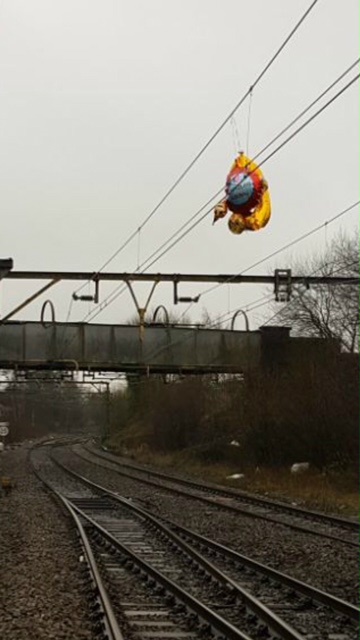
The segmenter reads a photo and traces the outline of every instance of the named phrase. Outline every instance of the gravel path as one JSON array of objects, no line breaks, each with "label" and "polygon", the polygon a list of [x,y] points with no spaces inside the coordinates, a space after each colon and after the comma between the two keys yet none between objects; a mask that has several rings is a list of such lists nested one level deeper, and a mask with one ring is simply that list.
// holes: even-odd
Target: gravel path
[{"label": "gravel path", "polygon": [[[355,604],[358,604],[358,554],[356,548],[332,541],[290,530],[284,527],[232,514],[216,507],[210,507],[198,501],[184,498],[163,490],[157,491],[153,488],[121,476],[110,470],[101,468],[83,460],[69,451],[63,449],[56,452],[56,456],[73,469],[112,490],[117,491],[123,495],[141,501],[144,507],[173,520],[257,560]],[[79,448],[83,454],[84,450]]]},{"label": "gravel path", "polygon": [[4,451],[0,455],[0,476],[9,476],[16,482],[16,486],[7,497],[0,491],[0,637],[9,640],[38,640],[63,639],[90,640],[94,638],[88,616],[87,602],[80,594],[82,583],[78,566],[79,552],[75,540],[74,533],[54,502],[44,491],[41,484],[34,476],[27,458],[29,446],[25,444],[17,449]]}]

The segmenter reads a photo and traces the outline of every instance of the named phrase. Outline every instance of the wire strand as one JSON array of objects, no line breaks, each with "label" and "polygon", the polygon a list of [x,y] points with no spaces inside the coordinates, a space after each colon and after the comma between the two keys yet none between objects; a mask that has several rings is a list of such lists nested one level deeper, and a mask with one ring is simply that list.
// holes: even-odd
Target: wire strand
[{"label": "wire strand", "polygon": [[[259,156],[281,136],[285,132],[298,121],[300,117],[306,113],[313,106],[332,88],[341,81],[346,74],[359,62],[359,57],[358,60],[354,63],[332,83],[304,110],[288,125],[283,129],[281,133],[274,137],[255,157]],[[180,228],[177,232],[176,232],[155,251],[151,255],[143,264],[143,266],[164,247],[181,231],[191,222],[191,219],[197,217],[204,208],[221,193],[222,189],[220,189],[214,196],[185,223]],[[182,239],[208,215],[209,211],[204,216],[185,233],[165,251],[159,255],[156,261],[162,257]],[[311,118],[295,131],[293,135],[286,140],[283,144],[278,147],[276,151],[278,151],[294,137],[294,135],[298,133],[318,115],[320,114],[323,109],[321,109]],[[332,101],[341,95],[342,91],[341,91],[336,95],[323,107],[325,108],[330,105]],[[155,263],[155,259],[153,262],[145,267],[147,269]],[[268,156],[261,164],[263,164],[272,156]],[[351,81],[344,89],[348,88],[352,83]]]},{"label": "wire strand", "polygon": [[339,76],[329,85],[303,110],[271,140],[254,156],[252,158],[253,162],[261,155],[270,147],[295,124],[314,106],[333,88],[359,63],[360,59],[359,58],[353,63]]},{"label": "wire strand", "polygon": [[[360,204],[360,199],[351,205],[320,225],[317,226],[286,244],[278,249],[257,261],[233,276],[226,282],[228,282],[240,275],[244,274],[287,249],[302,241],[322,229],[327,225],[331,224],[352,210]],[[217,289],[225,283],[220,283],[209,288],[202,293],[201,297]]]},{"label": "wire strand", "polygon": [[[138,229],[142,229],[152,218],[168,198],[189,172],[234,115],[249,95],[251,95],[254,89],[260,82],[282,52],[319,1],[320,0],[314,0],[300,18],[288,35],[262,70],[253,83],[240,99],[218,127],[184,170],[167,191],[157,204],[144,219],[139,228],[132,232],[125,242],[103,263],[96,273],[97,275],[120,254],[137,235]],[[83,285],[76,290],[76,293],[82,289]]]},{"label": "wire strand", "polygon": [[359,79],[360,75],[359,73],[350,80],[347,84],[317,111],[287,138],[277,147],[263,160],[259,163],[258,167],[261,167],[263,165],[280,150],[306,127],[346,91]]},{"label": "wire strand", "polygon": [[[196,222],[175,242],[171,245],[158,257],[148,264],[147,263],[181,231],[190,223],[192,219],[199,215],[211,202],[217,198],[224,188],[219,189],[203,206],[166,241],[145,260],[136,271],[136,272],[143,268],[147,269],[154,264],[184,237],[204,219],[213,209],[213,205],[208,209],[205,212],[201,218]],[[126,286],[120,284],[111,292],[102,304],[106,302],[105,306],[102,308],[105,308],[115,300],[120,295],[126,290]],[[99,314],[103,309],[98,310],[93,310],[94,315],[91,319]],[[108,299],[114,295],[116,294],[115,298],[109,302]],[[87,314],[82,321],[86,320],[91,314]]]},{"label": "wire strand", "polygon": [[[267,325],[274,319],[284,312],[285,309],[296,301],[296,298],[293,298],[289,301],[274,314],[265,322],[264,322],[263,326]],[[344,266],[342,264],[342,266],[332,272],[332,276],[340,271],[344,270]],[[310,275],[314,275],[315,273],[323,268],[323,266],[321,266],[312,271]],[[354,262],[352,265],[347,265],[347,267],[352,266],[359,264]],[[356,284],[356,280],[354,280],[354,284]]]},{"label": "wire strand", "polygon": [[[148,264],[149,260],[154,256],[165,246],[183,229],[190,223],[192,219],[198,216],[210,202],[217,198],[223,189],[223,187],[186,222],[158,249],[143,263],[142,268],[148,269],[152,266],[175,246],[203,221],[207,215],[211,212],[213,207],[205,211],[205,213],[165,249],[153,260]],[[356,82],[359,78],[360,74],[358,74],[353,78],[333,96],[319,109],[269,154],[263,161],[258,164],[259,167],[263,165],[291,141],[307,126]],[[340,81],[358,61],[357,61],[330,85],[332,87]],[[216,289],[225,283],[222,283],[210,288],[201,294],[202,296]],[[313,105],[320,100],[323,95],[328,92],[329,88],[320,94],[316,100],[311,103]],[[255,265],[252,265],[243,272],[247,271]],[[278,135],[273,140],[273,142],[278,139]],[[99,314],[95,313],[94,318]],[[260,155],[260,151],[257,155]],[[263,262],[261,261],[255,264]]]},{"label": "wire strand", "polygon": [[250,141],[251,120],[252,104],[253,95],[253,91],[251,89],[251,92],[249,96],[248,119],[247,126],[246,147],[246,154],[249,155]]},{"label": "wire strand", "polygon": [[[274,150],[258,165],[259,167],[263,165],[271,158],[277,153],[287,144],[292,140],[307,126],[327,108],[347,90],[360,78],[360,74],[358,74],[353,78],[329,100],[309,118],[300,126]],[[204,292],[202,296],[209,292],[214,290],[223,285],[224,283],[212,287]],[[178,240],[179,242],[187,233],[181,236]],[[249,270],[252,266],[247,268],[244,272]],[[203,218],[197,222],[195,226],[200,222]],[[159,256],[160,259],[164,253]],[[193,228],[192,226],[188,232]],[[354,206],[359,203],[356,203]]]}]

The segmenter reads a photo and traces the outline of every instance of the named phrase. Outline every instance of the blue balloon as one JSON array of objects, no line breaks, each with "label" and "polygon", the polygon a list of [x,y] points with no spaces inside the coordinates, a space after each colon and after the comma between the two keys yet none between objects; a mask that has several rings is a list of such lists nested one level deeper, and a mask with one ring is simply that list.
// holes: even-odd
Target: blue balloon
[{"label": "blue balloon", "polygon": [[231,177],[226,186],[227,200],[235,206],[239,206],[245,204],[249,201],[252,196],[254,192],[254,185],[252,180],[250,176],[245,173],[240,173]]}]

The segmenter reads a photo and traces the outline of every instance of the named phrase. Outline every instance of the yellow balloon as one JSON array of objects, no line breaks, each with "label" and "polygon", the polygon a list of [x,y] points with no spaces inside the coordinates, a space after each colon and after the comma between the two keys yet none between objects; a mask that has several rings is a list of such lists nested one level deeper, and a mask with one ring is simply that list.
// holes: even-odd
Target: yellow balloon
[{"label": "yellow balloon", "polygon": [[[267,225],[271,216],[271,203],[268,185],[261,171],[255,162],[254,162],[243,153],[240,153],[232,165],[230,172],[237,168],[243,169],[250,175],[255,172],[260,179],[262,186],[260,191],[258,204],[254,208],[249,211],[246,207],[240,208],[245,214],[238,212],[233,212],[228,222],[228,227],[232,233],[239,235],[245,231],[256,231],[261,229]],[[213,223],[222,218],[226,215],[229,209],[227,199],[225,199],[215,206]]]},{"label": "yellow balloon", "polygon": [[233,213],[230,218],[228,222],[228,226],[231,232],[238,235],[242,233],[246,228],[245,220],[243,216],[241,214]]},{"label": "yellow balloon", "polygon": [[243,153],[240,153],[238,157],[235,160],[231,168],[231,171],[237,167],[241,169],[246,169],[249,174],[256,172],[259,177],[263,180],[264,176],[258,165]]},{"label": "yellow balloon", "polygon": [[256,208],[252,214],[244,219],[246,229],[254,231],[258,230],[266,226],[271,216],[271,204],[269,192],[268,190],[263,194],[260,205]]},{"label": "yellow balloon", "polygon": [[263,195],[261,203],[257,209],[249,216],[245,217],[238,213],[233,213],[228,222],[228,226],[231,232],[238,235],[247,230],[252,231],[256,231],[266,226],[271,216],[271,208],[269,192],[267,190]]}]

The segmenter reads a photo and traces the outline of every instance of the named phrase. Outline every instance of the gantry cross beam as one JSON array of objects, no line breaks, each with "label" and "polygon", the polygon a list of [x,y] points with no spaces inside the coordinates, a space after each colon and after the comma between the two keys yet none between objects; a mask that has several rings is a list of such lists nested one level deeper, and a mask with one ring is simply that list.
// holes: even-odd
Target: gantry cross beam
[{"label": "gantry cross beam", "polygon": [[[59,281],[95,281],[154,282],[164,282],[181,283],[179,282],[234,284],[245,283],[270,284],[275,282],[276,275],[209,274],[165,273],[111,272],[80,272],[58,271],[10,271],[3,277],[15,280],[51,280],[55,279]],[[290,274],[292,283],[297,284],[301,283],[307,286],[323,284],[350,284],[359,283],[359,278],[339,276],[295,276]]]},{"label": "gantry cross beam", "polygon": [[[12,261],[9,259],[0,261],[0,274],[3,279],[18,280],[48,280],[47,284],[42,287],[0,320],[1,325],[12,318],[18,312],[23,309],[46,291],[62,281],[75,281],[94,282],[95,286],[94,295],[81,295],[73,294],[73,299],[88,301],[99,302],[99,282],[121,281],[127,284],[139,314],[140,325],[144,324],[145,313],[156,286],[161,282],[169,282],[173,284],[174,290],[174,303],[185,302],[198,302],[202,294],[193,298],[178,295],[178,283],[188,283],[241,284],[273,284],[276,301],[288,301],[291,296],[291,289],[293,284],[302,284],[307,288],[320,285],[359,285],[360,278],[341,276],[293,276],[290,269],[276,269],[273,276],[267,275],[217,274],[158,273],[100,272],[46,271],[11,271]],[[139,305],[132,286],[136,282],[152,282],[153,284],[145,307]],[[1,262],[6,263],[5,268],[1,271]]]},{"label": "gantry cross beam", "polygon": [[[275,271],[274,275],[151,273],[106,273],[55,271],[11,271],[12,263],[10,259],[0,263],[2,278],[12,280],[46,280],[42,287],[0,320],[0,369],[81,369],[87,371],[129,371],[165,373],[245,372],[257,366],[262,360],[269,336],[262,331],[237,331],[176,327],[166,324],[160,326],[150,325],[145,329],[145,311],[155,287],[161,282],[171,282],[174,288],[174,303],[196,301],[200,298],[178,297],[178,283],[251,284],[274,284],[275,299],[285,300],[290,298],[292,285],[301,284],[308,288],[320,285],[359,285],[359,278],[338,276],[293,276],[289,269]],[[99,299],[99,282],[123,281],[128,287],[136,305],[139,315],[139,327],[124,325],[98,325],[86,323],[57,323],[52,303],[48,300],[44,303],[40,322],[9,322],[10,318],[46,291],[62,281],[91,281],[95,283],[94,297],[73,295],[74,299],[91,299],[96,303]],[[152,282],[152,288],[144,308],[138,304],[132,285],[136,282]],[[44,322],[44,312],[46,304],[50,304],[51,320]],[[285,343],[282,342],[280,351],[284,352]]]}]

